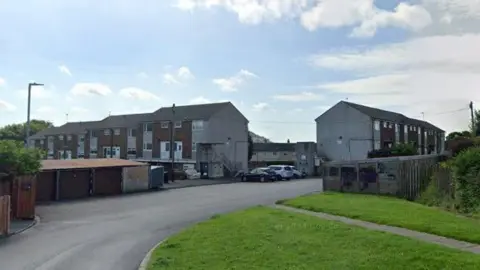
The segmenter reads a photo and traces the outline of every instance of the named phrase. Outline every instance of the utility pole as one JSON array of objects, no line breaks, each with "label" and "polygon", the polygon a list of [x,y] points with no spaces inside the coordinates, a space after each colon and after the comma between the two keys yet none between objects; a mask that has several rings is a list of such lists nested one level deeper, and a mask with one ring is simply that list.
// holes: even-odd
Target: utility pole
[{"label": "utility pole", "polygon": [[421,112],[422,116],[422,120],[425,120],[425,116],[424,118],[425,114],[424,112]]},{"label": "utility pole", "polygon": [[475,132],[476,134],[477,127],[475,127],[474,110],[473,106],[473,102],[472,100],[469,104],[469,105],[471,116],[472,135],[475,136]]},{"label": "utility pole", "polygon": [[30,136],[30,121],[31,103],[31,90],[33,86],[43,86],[44,84],[37,83],[33,82],[28,84],[28,96],[27,115],[26,131],[25,138],[26,136],[24,143],[25,143],[25,147],[28,147],[29,145],[28,139]]},{"label": "utility pole", "polygon": [[171,181],[174,181],[174,155],[175,153],[173,149],[175,141],[175,137],[174,139],[175,133],[175,123],[174,125],[175,117],[175,104],[173,104],[172,107],[172,118],[170,122],[170,146],[171,165]]}]

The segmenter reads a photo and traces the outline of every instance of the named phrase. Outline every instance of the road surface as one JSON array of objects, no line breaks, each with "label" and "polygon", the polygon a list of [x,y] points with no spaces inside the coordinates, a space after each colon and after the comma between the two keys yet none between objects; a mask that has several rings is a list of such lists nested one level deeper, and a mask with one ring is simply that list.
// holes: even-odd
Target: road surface
[{"label": "road surface", "polygon": [[267,183],[242,183],[188,188],[83,201],[63,203],[37,207],[37,212],[41,218],[40,224],[25,232],[0,242],[0,269],[17,270],[111,270],[135,270],[149,249],[166,237],[192,224],[209,218],[214,215],[261,204],[271,204],[280,199],[293,197],[322,189],[321,179],[309,179],[289,182]]}]

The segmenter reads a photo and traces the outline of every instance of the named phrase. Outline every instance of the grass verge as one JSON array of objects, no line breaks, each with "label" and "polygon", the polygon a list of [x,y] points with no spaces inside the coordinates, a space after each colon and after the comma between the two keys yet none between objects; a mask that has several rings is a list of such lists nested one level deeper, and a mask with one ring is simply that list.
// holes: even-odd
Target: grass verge
[{"label": "grass verge", "polygon": [[177,270],[192,269],[224,270],[229,269],[293,269],[297,270],[326,269],[474,269],[480,269],[480,256],[408,238],[347,225],[339,222],[323,220],[315,217],[280,210],[260,207],[250,209],[217,217],[194,226],[167,240],[153,252],[148,266],[148,270],[173,269]]},{"label": "grass verge", "polygon": [[460,216],[440,209],[419,204],[400,199],[388,197],[371,195],[326,192],[292,199],[279,202],[284,205],[317,212],[321,212],[387,225],[395,226],[465,241],[473,243],[480,243],[480,220]]}]

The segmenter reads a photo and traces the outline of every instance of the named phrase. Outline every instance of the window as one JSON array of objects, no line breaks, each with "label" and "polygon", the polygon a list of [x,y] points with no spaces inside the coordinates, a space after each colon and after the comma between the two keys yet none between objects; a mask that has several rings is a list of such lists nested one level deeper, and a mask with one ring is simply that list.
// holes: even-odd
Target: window
[{"label": "window", "polygon": [[43,145],[44,144],[44,140],[42,140],[44,139],[40,140],[40,144]]},{"label": "window", "polygon": [[91,155],[97,155],[98,151],[97,153],[97,149],[91,149],[90,152]]},{"label": "window", "polygon": [[152,150],[152,143],[144,143],[143,146],[143,150],[149,151]]},{"label": "window", "polygon": [[400,128],[399,124],[395,124],[395,132],[398,133],[400,132]]},{"label": "window", "polygon": [[418,128],[418,135],[421,135],[421,130],[422,129]]},{"label": "window", "polygon": [[182,126],[182,122],[180,121],[176,121],[175,124],[175,128],[181,128]]},{"label": "window", "polygon": [[128,148],[127,151],[127,155],[132,155],[136,156],[136,149],[134,148]]},{"label": "window", "polygon": [[377,120],[375,120],[374,123],[374,129],[378,131],[379,129],[380,131],[380,122]]},{"label": "window", "polygon": [[63,135],[59,135],[58,138],[59,140],[63,140]]},{"label": "window", "polygon": [[164,151],[170,151],[170,142],[166,142],[165,144],[165,148]]},{"label": "window", "polygon": [[114,129],[114,135],[119,136],[120,134],[120,129]]},{"label": "window", "polygon": [[388,128],[391,128],[389,129],[393,128],[393,124],[392,123],[388,123]]},{"label": "window", "polygon": [[169,127],[169,122],[168,121],[165,121],[161,122],[161,128],[164,129],[168,129]]},{"label": "window", "polygon": [[272,153],[275,157],[277,154],[277,152],[272,152]]},{"label": "window", "polygon": [[110,136],[111,132],[110,133],[110,129],[105,129],[104,132],[105,137],[106,136]]},{"label": "window", "polygon": [[90,136],[94,138],[97,137],[98,137],[97,134],[97,132],[95,131],[91,131],[90,134]]},{"label": "window", "polygon": [[404,133],[408,133],[408,125],[404,125]]},{"label": "window", "polygon": [[54,138],[50,136],[51,137],[47,137],[49,138],[47,139],[49,143],[53,143],[54,142]]},{"label": "window", "polygon": [[192,130],[203,130],[204,126],[204,124],[203,120],[194,120],[192,123]]},{"label": "window", "polygon": [[196,150],[196,145],[197,143],[196,142],[192,142],[192,152],[195,152]]},{"label": "window", "polygon": [[388,124],[387,122],[383,122],[383,127],[386,128],[387,128]]},{"label": "window", "polygon": [[374,150],[379,150],[380,148],[380,141],[375,141],[374,144]]},{"label": "window", "polygon": [[131,128],[129,129],[128,130],[128,137],[136,137],[136,129]]},{"label": "window", "polygon": [[72,140],[72,136],[71,135],[67,135],[67,141],[71,141]]},{"label": "window", "polygon": [[151,132],[152,130],[152,123],[145,123],[144,126],[144,132]]},{"label": "window", "polygon": [[336,167],[329,167],[329,176],[338,176],[339,172],[339,169]]},{"label": "window", "polygon": [[80,142],[84,142],[85,138],[85,136],[83,135],[79,135],[79,140]]}]

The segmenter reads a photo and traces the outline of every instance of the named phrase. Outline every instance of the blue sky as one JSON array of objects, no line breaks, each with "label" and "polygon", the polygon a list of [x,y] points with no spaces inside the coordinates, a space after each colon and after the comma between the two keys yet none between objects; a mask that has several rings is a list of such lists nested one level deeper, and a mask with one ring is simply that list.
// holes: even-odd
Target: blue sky
[{"label": "blue sky", "polygon": [[90,0],[55,1],[25,0],[21,1],[0,1],[0,125],[26,121],[25,87],[31,81],[44,83],[45,87],[33,89],[32,117],[50,120],[59,125],[69,121],[93,120],[114,114],[152,111],[163,106],[231,100],[251,122],[251,130],[277,141],[315,140],[315,117],[342,99],[400,112],[430,121],[447,130],[466,128],[468,121],[467,104],[471,100],[480,102],[479,84],[480,56],[477,52],[480,45],[480,4],[474,0],[373,1],[369,0],[185,0],[178,1],[122,0],[109,5]]}]

